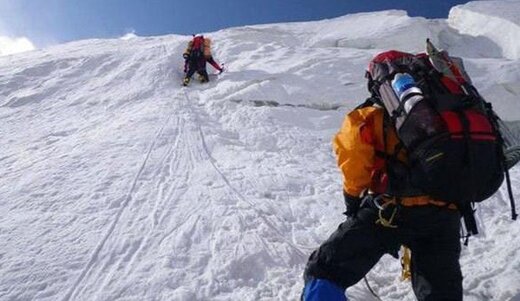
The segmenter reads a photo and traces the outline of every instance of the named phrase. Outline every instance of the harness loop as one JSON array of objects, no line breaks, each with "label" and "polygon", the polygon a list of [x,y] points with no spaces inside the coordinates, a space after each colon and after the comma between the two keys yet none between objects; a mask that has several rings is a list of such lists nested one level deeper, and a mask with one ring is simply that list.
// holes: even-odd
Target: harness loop
[{"label": "harness loop", "polygon": [[[388,200],[384,199],[383,195],[379,195],[373,199],[373,204],[379,209],[378,214],[378,219],[374,223],[379,224],[385,227],[392,228],[397,228],[398,226],[394,224],[394,220],[397,214],[398,210],[398,203],[395,198]],[[384,216],[384,212],[387,211],[389,205],[395,205],[388,219]]]}]

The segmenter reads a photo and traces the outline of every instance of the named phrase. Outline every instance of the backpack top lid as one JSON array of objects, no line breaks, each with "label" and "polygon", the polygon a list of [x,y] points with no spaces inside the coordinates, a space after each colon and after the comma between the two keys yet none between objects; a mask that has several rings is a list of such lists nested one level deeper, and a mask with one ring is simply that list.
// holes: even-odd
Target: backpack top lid
[{"label": "backpack top lid", "polygon": [[374,69],[376,63],[382,63],[386,61],[396,61],[396,60],[409,58],[414,56],[413,54],[399,51],[397,50],[391,50],[383,52],[382,52],[376,55],[369,63],[368,68],[368,72],[372,73],[372,72],[376,71]]},{"label": "backpack top lid", "polygon": [[384,81],[389,76],[393,76],[396,72],[410,71],[409,68],[420,59],[430,65],[428,53],[422,53],[415,54],[394,50],[388,50],[390,51],[385,51],[378,54],[369,62],[367,69],[367,78],[369,75],[371,80]]},{"label": "backpack top lid", "polygon": [[403,72],[403,67],[411,65],[412,61],[419,57],[426,56],[423,54],[416,55],[409,53],[396,50],[389,50],[378,54],[369,62],[365,76],[368,81],[368,90],[372,95],[377,94],[374,89],[378,89],[379,85],[397,72]]}]

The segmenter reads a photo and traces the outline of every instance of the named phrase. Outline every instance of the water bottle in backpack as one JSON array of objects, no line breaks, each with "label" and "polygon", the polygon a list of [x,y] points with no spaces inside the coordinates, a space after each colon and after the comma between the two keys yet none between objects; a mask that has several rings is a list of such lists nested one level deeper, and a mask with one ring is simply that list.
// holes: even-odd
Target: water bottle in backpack
[{"label": "water bottle in backpack", "polygon": [[408,115],[411,110],[419,101],[423,100],[423,94],[421,88],[417,87],[416,83],[414,79],[410,74],[406,73],[397,73],[391,83],[392,87],[399,99],[401,103],[404,103],[404,110]]},{"label": "water bottle in backpack", "polygon": [[425,140],[440,133],[445,131],[444,124],[440,116],[430,105],[427,101],[423,101],[424,97],[422,90],[417,85],[413,77],[407,73],[397,73],[391,82],[391,86],[397,97],[399,98],[401,110],[398,114],[402,120],[397,128],[400,138],[408,149],[413,147]]}]

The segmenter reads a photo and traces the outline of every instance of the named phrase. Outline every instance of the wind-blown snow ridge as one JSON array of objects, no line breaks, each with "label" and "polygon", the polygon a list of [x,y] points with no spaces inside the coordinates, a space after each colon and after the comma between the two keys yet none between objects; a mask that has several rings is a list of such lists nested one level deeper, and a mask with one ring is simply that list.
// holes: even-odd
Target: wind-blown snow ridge
[{"label": "wind-blown snow ridge", "polygon": [[520,40],[520,16],[518,12],[520,9],[520,2],[516,0],[502,0],[500,1],[494,1],[474,2],[452,8],[448,20],[450,25],[458,30],[462,33],[474,36],[481,36],[486,37],[499,45],[502,50],[504,57],[515,60],[520,59],[520,45],[514,41]]},{"label": "wind-blown snow ridge", "polygon": [[[475,84],[519,136],[520,61],[514,56],[515,42],[469,31],[493,20],[504,34],[514,35],[517,28],[504,26],[512,18],[499,16],[504,10],[517,11],[517,4],[505,1],[495,10],[483,1],[455,8],[447,21],[412,18],[400,10],[358,14],[323,21],[238,27],[208,34],[214,41],[215,59],[226,63],[227,71],[204,86],[194,81],[189,88],[181,88],[182,52],[189,37],[175,35],[106,40],[87,40],[0,58],[0,132],[4,142],[0,150],[0,239],[0,300],[297,300],[302,287],[302,274],[307,255],[342,222],[341,179],[329,144],[345,114],[368,96],[363,77],[367,62],[377,52],[391,48],[420,52],[427,36],[455,55],[462,56]],[[463,252],[465,300],[515,300],[520,298],[520,265],[510,258],[519,257],[518,223],[510,221],[507,192],[504,186],[492,199],[478,206],[480,233]],[[409,284],[398,281],[400,263],[386,256],[367,277],[383,300],[414,300]],[[352,300],[374,300],[362,282],[347,291]],[[520,200],[520,169],[511,169],[515,197]],[[490,17],[475,19],[473,12]]]}]

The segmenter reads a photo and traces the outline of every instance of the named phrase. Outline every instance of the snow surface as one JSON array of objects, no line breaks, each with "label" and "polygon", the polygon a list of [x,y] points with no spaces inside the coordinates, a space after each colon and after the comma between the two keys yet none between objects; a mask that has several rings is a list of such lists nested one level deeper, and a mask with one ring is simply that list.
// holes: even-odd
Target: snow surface
[{"label": "snow surface", "polygon": [[[331,148],[331,140],[346,113],[366,98],[364,70],[369,59],[378,52],[390,48],[420,52],[427,36],[455,55],[464,56],[467,69],[479,89],[506,121],[520,121],[520,56],[517,51],[518,39],[494,39],[498,36],[471,31],[495,24],[503,36],[520,36],[520,27],[504,25],[520,13],[517,2],[504,1],[498,7],[481,1],[454,8],[448,20],[413,19],[401,11],[366,13],[313,22],[239,27],[208,34],[213,38],[215,59],[226,63],[227,71],[207,84],[192,83],[189,88],[181,88],[181,54],[189,37],[176,35],[107,40],[87,40],[0,58],[0,133],[3,140],[0,153],[0,300],[297,300],[302,288],[301,276],[308,255],[342,222],[341,178]],[[507,192],[503,186],[497,194],[477,208],[481,234],[464,247],[461,260],[464,274],[465,300],[520,300],[519,222],[511,222]],[[415,300],[409,283],[399,281],[400,263],[386,255],[367,277],[383,300]],[[352,300],[375,300],[362,282],[347,290]],[[520,201],[520,168],[511,169],[515,198]]]},{"label": "snow surface", "polygon": [[520,13],[520,1],[516,0],[502,0],[495,1],[471,2],[462,6],[456,6],[450,10],[449,19],[450,25],[465,34],[484,37],[497,44],[502,51],[504,57],[515,60],[520,59]]}]

